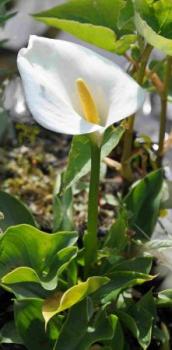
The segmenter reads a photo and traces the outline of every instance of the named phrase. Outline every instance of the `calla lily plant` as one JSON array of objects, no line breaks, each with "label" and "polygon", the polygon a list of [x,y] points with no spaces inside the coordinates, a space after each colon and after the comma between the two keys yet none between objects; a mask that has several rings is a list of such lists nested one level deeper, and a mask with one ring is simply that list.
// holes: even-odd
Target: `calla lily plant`
[{"label": "calla lily plant", "polygon": [[95,260],[97,247],[97,226],[98,204],[98,193],[100,161],[101,140],[105,130],[111,125],[118,122],[136,112],[140,107],[144,100],[144,91],[131,77],[121,70],[119,66],[91,50],[76,44],[66,41],[43,38],[31,35],[28,47],[21,49],[18,55],[18,66],[23,83],[28,106],[35,120],[44,127],[50,130],[57,132],[74,135],[83,134],[91,134],[91,138],[92,160],[92,165],[90,187],[88,210],[88,231],[85,237],[85,247],[86,255],[85,262],[87,266],[91,265]]}]

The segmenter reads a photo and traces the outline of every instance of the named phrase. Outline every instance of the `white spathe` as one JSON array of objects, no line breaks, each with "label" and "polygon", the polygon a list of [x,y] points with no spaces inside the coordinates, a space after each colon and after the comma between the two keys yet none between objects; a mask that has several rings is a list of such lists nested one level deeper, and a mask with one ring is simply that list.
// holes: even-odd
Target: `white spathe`
[{"label": "white spathe", "polygon": [[[66,41],[43,38],[31,35],[28,47],[20,50],[17,61],[19,70],[23,81],[26,98],[28,106],[35,120],[44,127],[50,130],[73,135],[91,133],[97,131],[103,132],[109,126],[133,114],[140,108],[144,101],[144,91],[131,77],[121,70],[119,66],[97,54],[93,51],[82,46]],[[97,107],[101,122],[101,125],[93,124],[85,120],[81,106],[76,86],[76,80],[81,78],[87,84],[90,90]]]}]

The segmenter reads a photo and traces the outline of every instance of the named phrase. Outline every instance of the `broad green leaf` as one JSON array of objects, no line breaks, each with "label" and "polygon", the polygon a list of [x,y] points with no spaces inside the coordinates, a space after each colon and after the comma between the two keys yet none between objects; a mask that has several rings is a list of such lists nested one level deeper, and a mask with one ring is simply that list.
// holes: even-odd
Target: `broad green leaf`
[{"label": "broad green leaf", "polygon": [[110,29],[105,27],[96,25],[92,25],[91,23],[80,23],[77,21],[71,20],[59,19],[55,17],[49,17],[49,14],[45,13],[47,14],[38,14],[35,18],[40,21],[46,24],[46,25],[54,27],[70,33],[71,34],[91,44],[93,44],[97,46],[98,47],[105,49],[109,51],[115,51],[115,47],[116,37],[115,33]]},{"label": "broad green leaf", "polygon": [[127,244],[128,240],[127,233],[126,234],[127,228],[127,222],[126,213],[122,211],[116,221],[111,227],[107,235],[104,245],[106,248],[106,246],[113,249],[113,248],[119,252],[123,250]]},{"label": "broad green leaf", "polygon": [[118,350],[126,350],[125,344],[123,343],[125,343],[124,334],[121,323],[120,324],[119,318],[115,329],[114,335],[110,343],[109,343],[111,347],[110,346],[110,350],[113,349],[111,350],[115,349],[117,343],[118,345]]},{"label": "broad green leaf", "polygon": [[94,2],[91,0],[72,0],[47,11],[35,14],[34,17],[38,20],[50,26],[66,31],[87,42],[96,45],[96,46],[119,54],[123,54],[129,49],[131,44],[136,41],[136,35],[134,34],[133,13],[133,9],[131,1],[125,0],[101,0]]},{"label": "broad green leaf", "polygon": [[151,236],[152,234],[158,218],[161,200],[162,187],[163,181],[163,170],[158,170],[148,174],[146,177],[136,183],[131,189],[128,195],[124,199],[124,204],[129,213],[131,213],[131,217],[130,224],[137,233],[137,238],[143,239],[147,236]]},{"label": "broad green leaf", "polygon": [[[78,180],[89,172],[91,168],[91,157],[90,142],[87,136],[81,135],[83,136],[74,136],[73,139],[71,149],[69,155],[69,157],[67,169],[64,175],[63,182],[63,191],[72,186]],[[121,127],[116,128],[110,127],[105,134],[104,141],[102,149],[102,160],[116,147],[120,140],[125,130]]]},{"label": "broad green leaf", "polygon": [[29,350],[52,350],[58,336],[60,327],[61,327],[61,323],[60,319],[53,320],[50,324],[46,332],[41,310],[42,310],[42,302],[38,300],[29,300],[15,301],[14,308],[16,326],[25,346]]},{"label": "broad green leaf", "polygon": [[128,308],[126,312],[120,311],[119,311],[118,315],[121,320],[126,327],[130,330],[133,335],[137,340],[143,350],[146,350],[149,346],[151,341],[152,335],[152,331],[153,321],[154,321],[156,317],[156,313],[155,304],[152,294],[152,292],[149,292],[141,298],[136,304],[132,304],[131,307]]},{"label": "broad green leaf", "polygon": [[27,267],[19,267],[8,273],[1,279],[1,285],[10,292],[15,294],[15,296],[19,299],[32,298],[36,298],[41,300],[46,298],[53,292],[50,292],[52,286],[54,286],[54,281],[49,283],[50,284],[44,284],[40,279],[36,272],[32,269]]},{"label": "broad green leaf", "polygon": [[[56,255],[56,259],[53,264],[54,266],[55,272],[57,268],[57,271],[54,278],[46,280],[41,279],[35,270],[29,267],[19,267],[8,273],[1,279],[2,284],[3,284],[12,288],[14,284],[19,283],[23,283],[27,282],[38,283],[44,288],[47,290],[51,290],[55,288],[57,284],[57,281],[58,277],[69,264],[71,260],[75,257],[77,252],[77,248],[75,247],[68,247],[63,249]],[[53,266],[50,267],[53,269]]]},{"label": "broad green leaf", "polygon": [[152,258],[150,257],[135,257],[137,258],[128,259],[118,264],[116,264],[114,270],[119,271],[129,271],[141,273],[145,274],[149,274],[151,270],[152,266]]},{"label": "broad green leaf", "polygon": [[151,0],[153,1],[147,0],[134,0],[136,14],[135,12],[135,21],[136,27],[139,33],[145,38],[147,42],[153,46],[171,56],[172,52],[172,4],[171,0]]},{"label": "broad green leaf", "polygon": [[35,226],[35,221],[32,215],[27,207],[20,201],[11,195],[5,192],[1,191],[0,192],[0,210],[4,215],[4,220],[0,220],[0,227],[3,231],[7,229],[9,226],[21,224],[29,224]]},{"label": "broad green leaf", "polygon": [[58,230],[72,230],[74,225],[73,224],[73,197],[72,188],[68,188],[63,194],[61,197],[60,193],[62,182],[63,174],[59,174],[61,175],[58,175],[56,181],[54,197],[53,202],[53,229],[55,233]]},{"label": "broad green leaf", "polygon": [[15,323],[12,321],[8,322],[0,329],[0,344],[11,344],[13,343],[18,344],[23,344],[23,342],[16,329]]},{"label": "broad green leaf", "polygon": [[3,277],[2,278],[1,280],[2,284],[10,285],[11,284],[26,282],[40,283],[41,282],[36,272],[32,269],[28,267],[20,267],[15,269],[11,272],[10,272]]},{"label": "broad green leaf", "polygon": [[126,346],[125,348],[124,345],[125,341],[124,334],[121,323],[120,324],[119,318],[118,318],[115,329],[113,339],[112,337],[111,341],[106,341],[105,344],[109,344],[109,347],[105,348],[105,350],[107,349],[108,350],[115,350],[116,348],[116,343],[118,346],[118,350],[124,350],[124,349],[126,350]]},{"label": "broad green leaf", "polygon": [[137,35],[135,34],[134,13],[133,3],[132,0],[127,0],[126,2],[125,0],[125,5],[120,11],[117,25],[120,32],[126,31],[130,33],[130,34],[121,35],[119,39],[116,42],[115,49],[115,53],[122,55],[131,47],[133,43],[137,41]]},{"label": "broad green leaf", "polygon": [[125,5],[125,0],[116,0],[115,2],[112,0],[101,0],[94,2],[91,0],[73,0],[66,3],[44,12],[36,14],[34,17],[38,20],[48,25],[68,32],[85,41],[107,50],[111,51],[115,51],[116,35],[115,31],[117,30],[117,23],[120,11]]},{"label": "broad green leaf", "polygon": [[112,339],[117,329],[118,318],[113,315],[107,316],[105,311],[101,311],[97,314],[95,318],[89,320],[88,310],[87,299],[86,299],[72,307],[70,311],[67,319],[62,329],[56,344],[55,350],[68,350],[70,346],[70,350],[86,350],[90,349],[91,345],[97,342],[103,342]]},{"label": "broad green leaf", "polygon": [[[114,272],[121,271],[127,272],[131,271],[132,272],[136,272],[145,274],[149,274],[151,270],[152,266],[152,262],[153,258],[149,256],[132,258],[130,259],[126,259],[119,257],[118,255],[119,259],[110,256],[109,258],[108,256],[108,260],[110,263],[108,266],[106,263],[106,268],[103,272],[107,274],[105,275],[108,275]],[[115,251],[110,251],[110,254],[115,254]],[[125,250],[124,253],[125,255]]]},{"label": "broad green leaf", "polygon": [[100,301],[100,299],[103,304],[109,303],[108,302],[116,299],[119,294],[119,293],[132,287],[136,285],[139,285],[145,283],[143,282],[151,281],[154,277],[147,274],[139,273],[141,272],[125,271],[118,271],[116,272],[111,273],[107,276],[111,279],[110,280],[107,284],[101,287],[98,291],[94,293],[93,298],[94,300],[99,301]]},{"label": "broad green leaf", "polygon": [[116,41],[115,48],[114,50],[116,54],[121,55],[122,55],[129,49],[132,44],[136,42],[137,38],[136,34],[128,34],[121,36],[121,38],[120,39]]},{"label": "broad green leaf", "polygon": [[156,325],[153,329],[153,331],[152,338],[156,339],[157,343],[162,344],[163,349],[161,350],[170,350],[170,338],[171,338],[169,333],[169,329],[167,329],[167,327],[163,321],[159,327]]},{"label": "broad green leaf", "polygon": [[141,307],[147,310],[151,314],[153,319],[156,319],[157,315],[156,305],[155,303],[155,299],[154,299],[152,290],[150,290],[145,294],[143,295],[141,299],[137,302],[137,306],[138,308]]},{"label": "broad green leaf", "polygon": [[161,292],[158,293],[157,305],[160,307],[171,307],[172,305],[172,289],[168,289],[166,290],[165,290]]},{"label": "broad green leaf", "polygon": [[127,27],[128,28],[130,28],[133,33],[135,31],[134,20],[134,9],[132,0],[127,0],[126,2],[125,0],[125,5],[121,10],[119,14],[118,21],[118,27],[120,30]]},{"label": "broad green leaf", "polygon": [[67,290],[65,293],[60,293],[58,292],[53,295],[46,300],[45,301],[43,307],[43,314],[46,324],[46,325],[53,316],[65,310],[70,308],[74,305],[82,300],[94,292],[98,289],[103,285],[107,283],[108,283],[109,279],[105,277],[101,277],[96,276],[88,278],[86,282],[81,282]]},{"label": "broad green leaf", "polygon": [[4,284],[1,283],[1,287],[9,292],[14,294],[17,299],[17,300],[30,299],[36,299],[41,301],[46,298],[52,294],[52,291],[50,291],[46,289],[43,288],[41,284],[33,282],[17,282],[19,283],[6,284],[8,285]]},{"label": "broad green leaf", "polygon": [[126,312],[121,310],[118,311],[118,316],[120,320],[124,327],[125,328],[127,328],[132,334],[136,339],[138,339],[140,335],[140,333],[135,320],[133,317]]},{"label": "broad green leaf", "polygon": [[[135,316],[132,317],[131,315],[127,313],[122,311],[118,313],[118,315],[123,324],[132,334],[138,341],[138,342],[143,350],[147,350],[151,340],[152,330],[152,318],[147,310],[140,308],[140,314],[136,308],[135,312]],[[140,323],[138,325],[137,321],[138,322]]]},{"label": "broad green leaf", "polygon": [[108,128],[105,133],[103,142],[102,149],[101,159],[103,159],[110,154],[111,151],[117,146],[121,139],[125,131],[125,129],[121,126],[116,127],[112,126]]},{"label": "broad green leaf", "polygon": [[[32,226],[26,225],[19,225],[17,226],[11,227],[5,232],[0,241],[0,275],[3,283],[12,284],[27,282],[35,282],[40,280],[43,287],[48,290],[56,288],[58,276],[72,259],[76,256],[76,250],[78,249],[73,246],[77,240],[77,233],[73,232],[60,232],[50,235],[39,230]],[[26,288],[27,290],[27,283]]]}]

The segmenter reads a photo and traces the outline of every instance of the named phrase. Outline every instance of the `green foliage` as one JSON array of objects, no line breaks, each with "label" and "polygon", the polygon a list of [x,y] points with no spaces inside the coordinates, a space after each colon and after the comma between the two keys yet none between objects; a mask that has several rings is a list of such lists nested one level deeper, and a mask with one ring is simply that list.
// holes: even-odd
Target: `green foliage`
[{"label": "green foliage", "polygon": [[19,344],[23,344],[23,342],[18,333],[15,325],[14,321],[11,321],[7,323],[1,328],[0,335],[0,343],[3,344],[13,344],[11,343]]},{"label": "green foliage", "polygon": [[[138,284],[151,281],[153,277],[149,275],[151,267],[151,257],[140,257],[132,259],[125,259],[121,256],[120,261],[110,258],[111,254],[101,261],[100,267],[96,271],[97,275],[93,275],[85,281],[79,281],[73,285],[68,284],[67,273],[71,261],[76,265],[77,249],[73,246],[77,239],[77,234],[73,232],[59,232],[51,235],[42,232],[32,226],[26,225],[19,225],[10,228],[3,234],[0,243],[0,257],[1,285],[15,294],[16,298],[14,310],[17,330],[6,340],[3,328],[1,332],[2,342],[23,342],[28,349],[52,348],[65,350],[70,342],[70,348],[87,350],[98,341],[113,350],[115,342],[119,342],[120,349],[123,349],[124,343],[123,328],[128,327],[123,322],[123,318],[120,309],[122,304],[109,314],[107,306],[117,300],[120,294]],[[117,238],[117,247],[119,256],[128,245],[127,236],[124,243]],[[137,340],[141,345],[142,335],[147,330],[146,326],[143,331],[137,331]],[[110,239],[119,231],[113,230],[110,235]],[[101,273],[101,267],[104,271],[103,277]],[[101,305],[98,310],[96,305]],[[106,247],[110,250],[110,244]],[[143,318],[148,322],[149,318]]]},{"label": "green foliage", "polygon": [[[57,285],[58,277],[76,255],[77,248],[73,246],[77,239],[77,234],[74,232],[60,232],[50,235],[40,231],[32,226],[26,225],[18,225],[20,226],[11,227],[5,232],[1,239],[0,244],[1,253],[0,258],[0,274],[2,283],[15,292],[21,286],[20,295],[24,297],[29,281],[31,286],[34,285],[38,294],[39,294],[40,287],[50,290],[54,289]],[[34,292],[31,287],[30,293],[34,296]]]},{"label": "green foliage", "polygon": [[61,189],[63,185],[63,173],[61,176],[61,174],[57,176],[55,188],[55,192],[53,200],[53,228],[54,232],[58,230],[72,230],[73,228],[73,205],[72,207],[73,201],[73,195],[72,188],[67,188],[63,194],[62,196],[61,193]]},{"label": "green foliage", "polygon": [[0,210],[3,214],[4,215],[4,219],[0,221],[0,227],[3,231],[7,229],[9,227],[13,225],[21,224],[23,223],[33,225],[35,226],[35,221],[32,215],[27,207],[19,200],[6,192],[0,191]]},{"label": "green foliage", "polygon": [[[0,271],[2,287],[13,293],[16,298],[14,307],[16,328],[11,332],[9,327],[9,336],[7,337],[3,327],[1,331],[1,342],[8,342],[23,343],[29,350],[40,349],[56,349],[66,350],[69,346],[69,340],[71,349],[81,349],[88,350],[99,341],[105,349],[113,350],[118,342],[120,350],[124,350],[126,340],[124,334],[129,331],[130,338],[134,337],[142,349],[146,350],[151,342],[153,325],[156,320],[156,306],[163,307],[171,304],[170,291],[167,296],[159,294],[157,304],[151,292],[142,297],[135,303],[132,297],[132,289],[147,282],[151,282],[155,277],[150,274],[152,265],[152,257],[140,255],[132,258],[132,240],[128,234],[130,222],[126,210],[121,210],[118,217],[101,244],[101,249],[98,253],[98,259],[92,271],[92,275],[86,281],[80,273],[83,265],[82,252],[75,245],[79,236],[74,232],[60,232],[52,234],[45,233],[30,225],[20,225],[9,227],[0,239]],[[141,207],[148,197],[142,197],[146,186],[155,182],[160,192],[162,180],[162,171],[157,171],[147,176],[148,180],[142,180],[134,186],[125,201],[128,210],[131,203],[137,219],[140,209],[133,205],[138,197],[142,199]],[[112,137],[104,145],[105,154],[112,150],[112,143],[117,143],[116,138]],[[144,247],[144,251],[151,251],[153,247]],[[162,248],[162,242],[158,242],[157,250]],[[170,242],[166,242],[163,247],[168,247]],[[56,190],[59,194],[61,182]],[[128,301],[124,296],[127,291]],[[152,240],[152,245],[156,243]]]},{"label": "green foliage", "polygon": [[118,315],[124,325],[130,330],[133,335],[138,341],[138,342],[143,350],[146,350],[150,344],[151,340],[153,323],[153,320],[155,320],[156,314],[155,307],[155,303],[151,292],[149,292],[149,293],[142,297],[136,304],[132,304],[127,310],[128,311],[119,311]]},{"label": "green foliage", "polygon": [[65,310],[70,308],[84,299],[88,296],[93,293],[103,285],[107,283],[108,283],[109,279],[105,277],[100,277],[94,276],[96,277],[91,277],[86,280],[88,281],[82,282],[74,286],[67,290],[64,294],[60,294],[58,293],[49,297],[49,298],[45,300],[43,307],[43,314],[46,324],[46,325],[53,316]]},{"label": "green foliage", "polygon": [[132,33],[132,25],[129,16],[132,11],[132,3],[124,0],[100,0],[95,2],[91,0],[73,0],[58,6],[50,10],[34,15],[37,20],[54,27],[68,32],[78,37],[79,38],[106,50],[116,52],[120,54],[124,53],[136,39],[136,35]]},{"label": "green foliage", "polygon": [[45,329],[43,317],[41,312],[42,306],[42,301],[34,299],[29,300],[25,300],[15,301],[15,306],[14,308],[16,325],[25,346],[30,350],[52,350],[53,346],[55,345],[56,339],[58,335],[58,327],[60,326],[61,320],[57,319],[54,323],[53,321],[45,333]]},{"label": "green foliage", "polygon": [[128,289],[134,286],[144,284],[142,283],[150,281],[154,278],[148,274],[140,273],[141,272],[127,271],[127,269],[123,271],[113,272],[110,274],[108,274],[109,279],[110,277],[110,282],[108,283],[104,286],[99,289],[95,294],[93,298],[96,300],[100,299],[103,304],[109,303],[118,298],[119,294]]},{"label": "green foliage", "polygon": [[104,245],[112,249],[114,249],[118,251],[123,251],[128,242],[127,231],[127,219],[126,214],[125,212],[121,212],[119,216],[115,223],[112,225],[107,235]]},{"label": "green foliage", "polygon": [[145,239],[145,237],[150,237],[152,234],[159,214],[161,199],[163,179],[163,170],[158,170],[148,174],[145,178],[134,184],[130,191],[124,200],[124,205],[125,203],[127,209],[131,216],[131,225],[137,233],[137,237],[140,237],[141,239]]},{"label": "green foliage", "polygon": [[[3,234],[0,244],[0,257],[1,285],[15,294],[16,298],[14,309],[15,313],[15,322],[17,329],[14,333],[9,332],[9,339],[5,337],[3,328],[1,332],[1,339],[5,342],[23,342],[27,349],[59,349],[64,350],[68,348],[69,344],[71,349],[82,349],[89,350],[91,345],[99,342],[109,350],[113,350],[116,343],[119,343],[119,349],[123,350],[125,342],[124,333],[127,328],[131,336],[136,338],[142,349],[147,349],[151,339],[153,323],[156,319],[155,304],[151,292],[144,296],[135,304],[132,300],[131,288],[152,280],[154,277],[150,275],[153,258],[141,256],[133,258],[123,258],[123,252],[128,250],[130,243],[123,225],[126,219],[125,215],[120,217],[107,239],[107,247],[104,241],[103,248],[106,253],[100,260],[96,270],[96,274],[84,281],[79,278],[77,266],[81,261],[80,251],[76,259],[77,251],[74,245],[77,239],[77,234],[70,232],[60,232],[53,234],[46,234],[29,225],[20,225],[11,227]],[[67,270],[71,271],[70,266],[70,260],[76,266],[76,279],[71,287],[72,278],[69,283]],[[130,303],[125,303],[125,298],[118,301],[127,290]],[[119,238],[117,227],[121,230],[122,239]],[[113,246],[117,242],[116,248]],[[113,305],[116,305],[114,310]]]},{"label": "green foliage", "polygon": [[172,5],[171,0],[152,0],[154,1],[146,0],[135,0],[134,2],[136,11],[135,18],[135,22],[138,32],[145,38],[147,42],[153,46],[171,56],[172,52],[172,14],[171,16],[172,10]]},{"label": "green foliage", "polygon": [[96,318],[92,317],[89,313],[89,300],[85,298],[85,300],[71,308],[71,310],[58,339],[55,349],[59,349],[68,350],[69,346],[69,338],[70,340],[70,350],[85,350],[90,349],[90,346],[99,341],[104,341],[111,340],[114,336],[117,330],[118,320],[117,316],[112,315],[108,316],[104,310],[99,312]]},{"label": "green foliage", "polygon": [[[69,156],[67,168],[63,178],[63,184],[62,188],[65,190],[73,185],[78,180],[89,172],[91,168],[91,155],[90,142],[89,137],[81,135],[83,136],[75,136],[73,139]],[[125,130],[121,127],[115,128],[111,127],[107,129],[104,138],[104,142],[103,142],[101,158],[104,159],[118,144]]]},{"label": "green foliage", "polygon": [[7,14],[6,7],[6,5],[10,3],[11,2],[13,1],[11,0],[1,0],[0,3],[0,26],[1,26],[9,19],[15,14],[13,13]]}]

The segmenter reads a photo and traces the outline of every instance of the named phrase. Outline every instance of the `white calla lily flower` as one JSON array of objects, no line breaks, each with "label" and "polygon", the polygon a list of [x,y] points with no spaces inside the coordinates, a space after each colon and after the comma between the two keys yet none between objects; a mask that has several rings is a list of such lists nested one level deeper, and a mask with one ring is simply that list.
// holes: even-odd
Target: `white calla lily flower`
[{"label": "white calla lily flower", "polygon": [[18,55],[18,67],[23,81],[26,98],[28,106],[33,116],[38,123],[49,130],[73,135],[97,132],[103,133],[107,127],[114,123],[118,122],[134,113],[140,108],[144,100],[144,90],[128,75],[122,71],[120,67],[91,50],[76,44],[66,41],[43,38],[31,35],[28,48],[21,49]]}]

